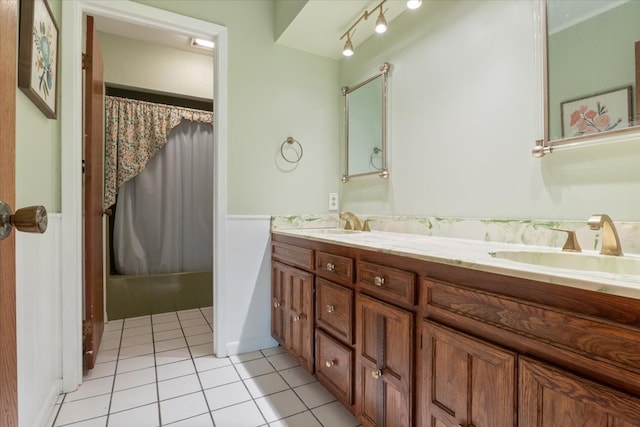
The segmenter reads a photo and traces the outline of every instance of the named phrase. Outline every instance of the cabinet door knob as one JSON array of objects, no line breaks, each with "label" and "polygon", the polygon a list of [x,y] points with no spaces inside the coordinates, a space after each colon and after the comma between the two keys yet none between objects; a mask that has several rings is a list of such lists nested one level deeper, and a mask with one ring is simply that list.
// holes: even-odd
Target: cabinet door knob
[{"label": "cabinet door knob", "polygon": [[273,305],[274,308],[279,308],[280,306],[280,302],[276,300],[274,300]]},{"label": "cabinet door knob", "polygon": [[327,368],[331,368],[332,367],[336,364],[334,360],[326,360],[325,365]]},{"label": "cabinet door knob", "polygon": [[301,320],[305,320],[306,319],[306,315],[303,313],[296,315],[293,317],[293,321],[296,322]]},{"label": "cabinet door knob", "polygon": [[374,379],[377,379],[381,377],[382,375],[381,369],[371,370],[371,374]]},{"label": "cabinet door knob", "polygon": [[335,270],[335,264],[331,263],[327,263],[326,265],[326,269],[329,271],[334,272]]},{"label": "cabinet door knob", "polygon": [[380,287],[384,285],[385,281],[386,280],[382,277],[376,276],[374,278],[374,283],[375,285]]},{"label": "cabinet door knob", "polygon": [[327,305],[326,308],[327,312],[331,313],[335,311],[335,306],[333,305]]}]

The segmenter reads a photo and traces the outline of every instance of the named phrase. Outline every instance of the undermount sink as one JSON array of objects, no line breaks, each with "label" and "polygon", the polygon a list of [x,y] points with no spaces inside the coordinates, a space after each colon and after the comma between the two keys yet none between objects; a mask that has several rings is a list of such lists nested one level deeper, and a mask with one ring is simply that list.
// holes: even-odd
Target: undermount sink
[{"label": "undermount sink", "polygon": [[567,269],[629,275],[640,275],[640,257],[620,256],[613,256],[593,254],[562,252],[532,251],[498,251],[489,253],[494,257],[509,260],[521,263]]}]

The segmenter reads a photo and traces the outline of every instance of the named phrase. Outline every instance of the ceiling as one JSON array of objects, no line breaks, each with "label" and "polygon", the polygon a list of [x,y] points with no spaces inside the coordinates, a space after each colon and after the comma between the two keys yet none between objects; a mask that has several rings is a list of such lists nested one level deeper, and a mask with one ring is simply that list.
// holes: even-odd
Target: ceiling
[{"label": "ceiling", "polygon": [[547,22],[549,34],[553,34],[594,17],[598,15],[628,2],[629,0],[556,0],[547,2]]}]

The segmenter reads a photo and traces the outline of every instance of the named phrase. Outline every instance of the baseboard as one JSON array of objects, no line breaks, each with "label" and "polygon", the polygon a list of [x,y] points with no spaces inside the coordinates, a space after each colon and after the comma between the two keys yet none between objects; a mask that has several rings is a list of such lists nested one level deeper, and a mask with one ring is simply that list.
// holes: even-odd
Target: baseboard
[{"label": "baseboard", "polygon": [[268,336],[266,337],[258,338],[251,340],[246,340],[234,342],[229,342],[226,346],[227,350],[227,354],[230,356],[240,354],[247,353],[278,346],[278,344],[272,337]]},{"label": "baseboard", "polygon": [[52,421],[52,417],[54,410],[57,410],[56,403],[61,392],[62,388],[62,379],[55,381],[54,385],[52,386],[42,407],[39,412],[34,424],[34,426],[44,426],[49,427],[48,422]]}]

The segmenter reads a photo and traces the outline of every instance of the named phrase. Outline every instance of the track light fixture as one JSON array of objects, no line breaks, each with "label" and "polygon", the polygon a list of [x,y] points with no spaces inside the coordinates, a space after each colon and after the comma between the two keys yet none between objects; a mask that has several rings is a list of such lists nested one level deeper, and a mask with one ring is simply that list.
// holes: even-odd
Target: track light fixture
[{"label": "track light fixture", "polygon": [[[352,41],[352,37],[355,32],[356,27],[362,20],[366,20],[378,10],[379,12],[375,25],[375,31],[380,34],[386,32],[387,28],[387,22],[384,13],[386,12],[383,8],[384,3],[388,0],[383,0],[370,11],[365,10],[363,13],[349,28],[340,38],[340,41],[346,37],[346,41],[343,50],[343,55],[347,57],[353,55],[354,51]],[[422,0],[409,0],[406,6],[410,9],[415,9],[421,6]]]}]

